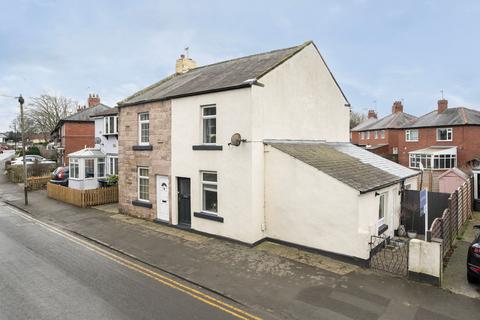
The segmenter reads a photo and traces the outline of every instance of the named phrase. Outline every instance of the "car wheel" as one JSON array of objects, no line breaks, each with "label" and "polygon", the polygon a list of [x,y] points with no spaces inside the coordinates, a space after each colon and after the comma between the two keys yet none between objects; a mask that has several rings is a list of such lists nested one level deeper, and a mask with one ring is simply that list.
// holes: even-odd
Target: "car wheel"
[{"label": "car wheel", "polygon": [[479,281],[479,279],[473,275],[468,272],[467,273],[467,281],[470,283],[478,283]]}]

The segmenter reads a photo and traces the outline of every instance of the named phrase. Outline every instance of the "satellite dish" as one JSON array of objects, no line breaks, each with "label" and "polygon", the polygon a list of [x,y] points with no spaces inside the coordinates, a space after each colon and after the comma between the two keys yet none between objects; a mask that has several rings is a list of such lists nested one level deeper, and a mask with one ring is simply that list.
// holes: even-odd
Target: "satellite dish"
[{"label": "satellite dish", "polygon": [[102,143],[101,142],[101,139],[98,137],[95,138],[95,143],[98,144]]},{"label": "satellite dish", "polygon": [[229,145],[238,146],[243,142],[246,142],[246,140],[241,138],[241,135],[238,133],[234,133],[231,138],[231,143],[230,141]]}]

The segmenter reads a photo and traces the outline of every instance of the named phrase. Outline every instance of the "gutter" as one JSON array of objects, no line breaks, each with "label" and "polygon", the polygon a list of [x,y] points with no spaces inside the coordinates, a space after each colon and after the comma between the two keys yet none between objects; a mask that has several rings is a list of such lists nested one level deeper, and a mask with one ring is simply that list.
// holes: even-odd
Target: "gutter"
[{"label": "gutter", "polygon": [[412,175],[405,177],[399,179],[386,184],[377,186],[373,188],[367,189],[369,190],[364,190],[360,191],[360,194],[365,194],[374,191],[382,189],[396,184],[400,182],[402,182],[409,178],[411,178],[422,174],[419,172]]}]

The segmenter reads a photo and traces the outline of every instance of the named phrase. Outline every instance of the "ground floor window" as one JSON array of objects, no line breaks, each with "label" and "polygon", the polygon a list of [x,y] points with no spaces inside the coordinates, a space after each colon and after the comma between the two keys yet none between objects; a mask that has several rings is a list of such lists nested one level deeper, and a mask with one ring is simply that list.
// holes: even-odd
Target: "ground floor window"
[{"label": "ground floor window", "polygon": [[109,157],[109,167],[108,174],[111,175],[118,175],[118,157]]},{"label": "ground floor window", "polygon": [[95,176],[95,160],[93,159],[85,159],[85,178],[94,178]]},{"label": "ground floor window", "polygon": [[451,168],[456,167],[456,154],[439,154],[435,155],[429,154],[418,154],[414,153],[409,155],[409,166],[412,168],[420,168],[421,163],[425,169],[447,169]]},{"label": "ground floor window", "polygon": [[149,201],[149,168],[147,167],[139,167],[138,170],[138,199],[141,200],[145,201]]},{"label": "ground floor window", "polygon": [[385,193],[383,193],[379,195],[379,202],[378,221],[378,227],[379,227],[385,224],[385,218],[387,199],[387,194]]},{"label": "ground floor window", "polygon": [[214,213],[218,213],[218,208],[217,185],[217,172],[201,172],[201,177],[202,199],[202,210],[208,212]]},{"label": "ground floor window", "polygon": [[97,177],[105,177],[105,158],[98,158],[97,161]]},{"label": "ground floor window", "polygon": [[79,177],[79,159],[70,159],[70,170],[69,175],[71,178],[75,178],[78,179]]}]

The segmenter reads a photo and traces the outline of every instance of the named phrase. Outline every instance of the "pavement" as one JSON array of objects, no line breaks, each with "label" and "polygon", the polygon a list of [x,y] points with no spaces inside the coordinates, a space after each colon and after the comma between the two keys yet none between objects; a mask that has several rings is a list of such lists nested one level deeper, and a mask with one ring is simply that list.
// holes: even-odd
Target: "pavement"
[{"label": "pavement", "polygon": [[444,271],[444,276],[443,287],[452,292],[474,298],[480,298],[480,285],[468,283],[466,276],[466,265],[468,248],[474,239],[474,231],[473,226],[480,224],[480,212],[473,212],[473,217],[469,220],[464,228],[463,234],[459,237],[455,243],[455,248]]},{"label": "pavement", "polygon": [[267,319],[476,319],[480,313],[480,300],[453,293],[443,289],[390,276],[292,248],[269,243],[254,248],[247,246],[115,213],[101,211],[93,208],[81,209],[47,198],[44,191],[30,192],[30,206],[23,207],[19,186],[7,183],[2,175],[0,179],[0,200],[26,210],[33,217],[90,242],[95,245],[104,248],[182,280],[236,303]]}]

